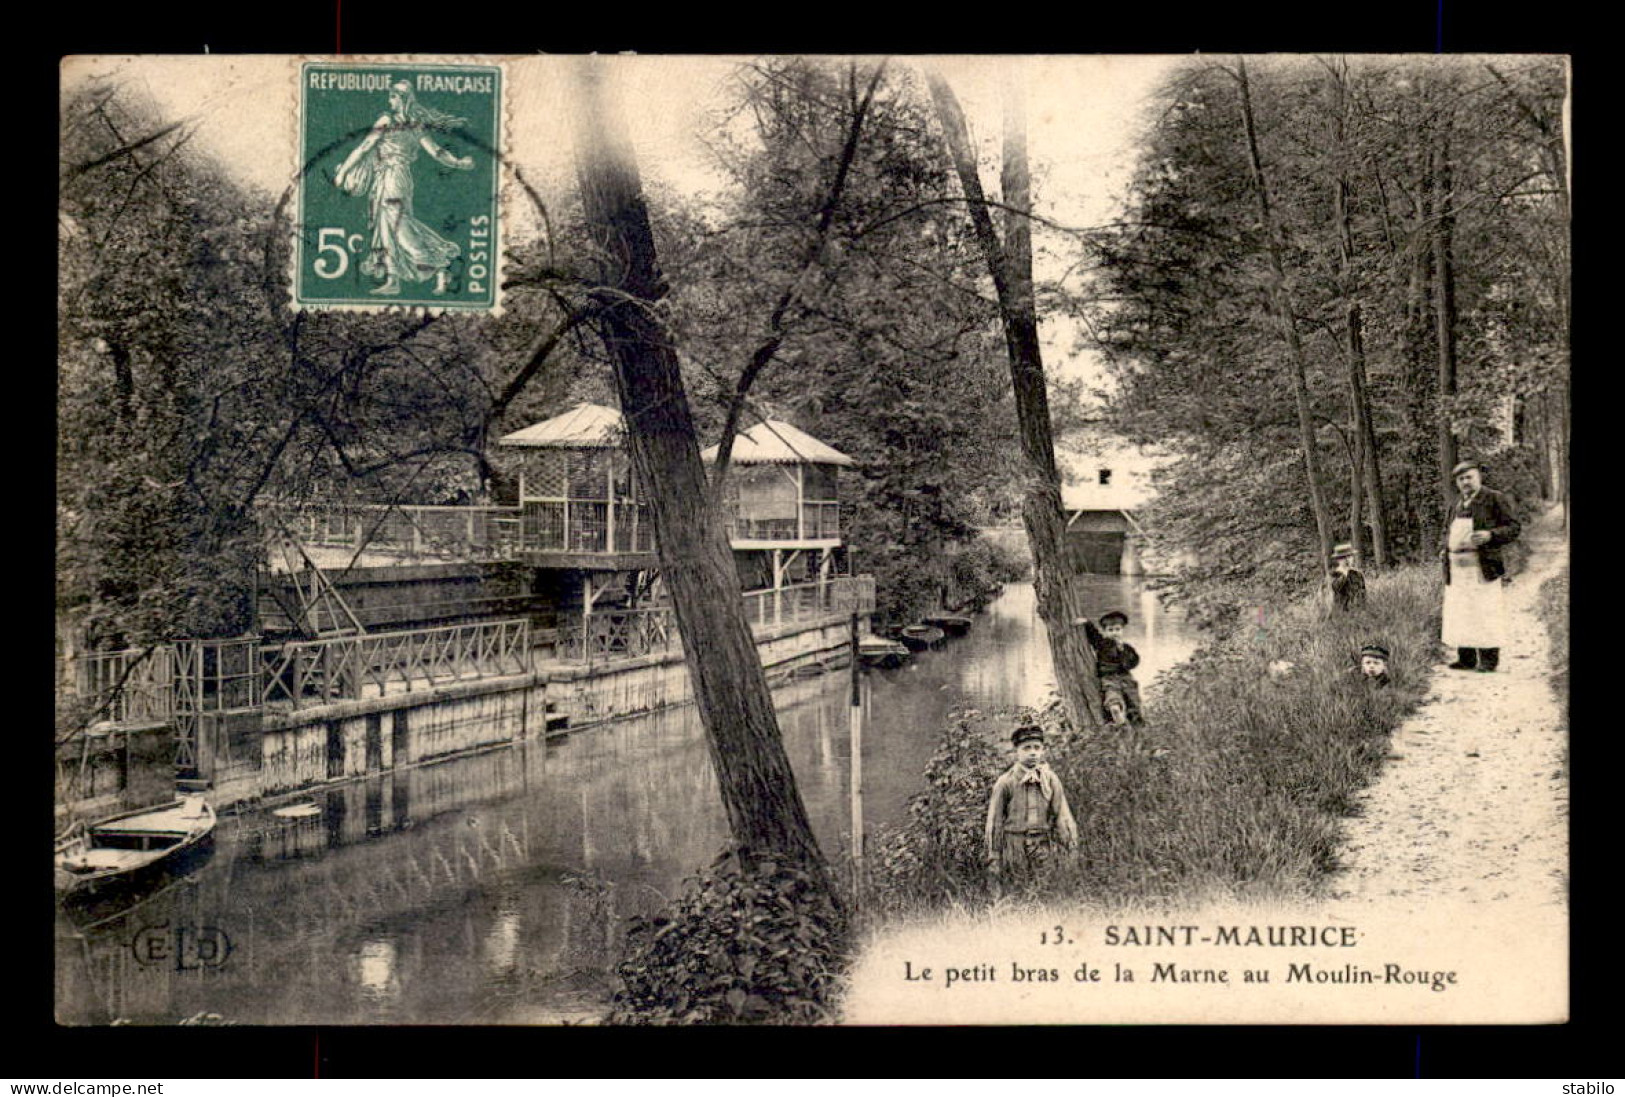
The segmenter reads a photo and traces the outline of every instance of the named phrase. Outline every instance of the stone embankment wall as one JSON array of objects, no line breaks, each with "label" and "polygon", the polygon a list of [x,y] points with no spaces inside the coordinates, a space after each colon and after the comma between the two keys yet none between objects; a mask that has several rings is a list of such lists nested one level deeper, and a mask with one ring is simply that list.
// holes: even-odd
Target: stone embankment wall
[{"label": "stone embankment wall", "polygon": [[[690,680],[680,651],[589,668],[556,666],[521,675],[445,685],[431,689],[294,710],[268,710],[260,715],[257,756],[242,747],[243,735],[234,733],[230,757],[204,762],[216,808],[256,798],[277,796],[331,782],[360,778],[427,761],[546,735],[551,724],[583,730],[603,721],[693,702]],[[758,637],[763,663],[771,678],[847,665],[849,624],[839,620],[813,626],[789,625]],[[151,790],[172,788],[173,732],[167,729],[146,737],[147,748],[118,781],[101,771],[94,806],[99,814],[164,799]],[[92,801],[82,797],[63,806],[65,810],[92,815]]]}]

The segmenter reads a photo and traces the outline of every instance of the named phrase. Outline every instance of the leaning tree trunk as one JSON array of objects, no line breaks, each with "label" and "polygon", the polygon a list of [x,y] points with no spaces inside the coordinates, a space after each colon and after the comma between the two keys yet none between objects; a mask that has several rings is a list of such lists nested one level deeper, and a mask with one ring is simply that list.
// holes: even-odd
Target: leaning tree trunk
[{"label": "leaning tree trunk", "polygon": [[805,865],[828,887],[828,874],[786,755],[766,677],[744,611],[732,551],[712,503],[673,340],[656,307],[668,289],[660,272],[636,160],[621,119],[601,101],[599,62],[588,60],[582,65],[583,109],[578,130],[578,178],[588,224],[604,268],[604,288],[595,294],[599,328],[612,360],[633,466],[648,495],[660,567],[672,598],[687,665],[733,837],[749,856],[774,853]]},{"label": "leaning tree trunk", "polygon": [[1282,240],[1272,207],[1259,151],[1246,63],[1238,58],[1237,77],[1240,87],[1245,139],[1253,183],[1267,245],[1266,250],[1270,265],[1270,304],[1278,327],[1286,343],[1307,483],[1319,541],[1321,568],[1327,571],[1332,547],[1329,514],[1326,501],[1308,389],[1305,358],[1295,320],[1290,292],[1286,280]]},{"label": "leaning tree trunk", "polygon": [[1086,732],[1101,728],[1100,690],[1094,653],[1082,630],[1071,623],[1085,611],[1073,584],[1064,544],[1065,526],[1037,322],[1032,272],[1030,216],[1031,198],[1024,118],[1015,87],[1006,87],[1002,187],[1006,210],[1004,242],[999,241],[982,187],[964,116],[951,89],[938,74],[927,78],[967,204],[973,227],[994,283],[1005,334],[1024,462],[1023,520],[1034,561],[1034,584],[1039,614],[1046,627],[1058,689],[1072,727]]}]

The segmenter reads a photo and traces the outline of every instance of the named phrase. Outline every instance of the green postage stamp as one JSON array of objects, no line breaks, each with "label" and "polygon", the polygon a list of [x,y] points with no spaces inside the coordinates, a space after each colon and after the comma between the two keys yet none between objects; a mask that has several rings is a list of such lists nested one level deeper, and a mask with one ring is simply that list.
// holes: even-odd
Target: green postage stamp
[{"label": "green postage stamp", "polygon": [[379,309],[395,307],[497,311],[499,298],[500,166],[503,72],[499,66],[450,63],[357,63],[309,61],[300,66],[299,205],[293,253],[292,305],[300,309]]}]

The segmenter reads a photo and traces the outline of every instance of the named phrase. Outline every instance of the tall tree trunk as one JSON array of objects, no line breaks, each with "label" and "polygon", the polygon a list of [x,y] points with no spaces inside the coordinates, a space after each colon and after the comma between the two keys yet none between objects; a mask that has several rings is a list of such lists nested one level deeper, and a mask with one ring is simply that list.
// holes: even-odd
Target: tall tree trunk
[{"label": "tall tree trunk", "polygon": [[1438,417],[1437,376],[1433,355],[1432,288],[1430,253],[1430,227],[1433,205],[1429,157],[1425,137],[1413,126],[1408,161],[1416,195],[1405,256],[1408,266],[1402,330],[1405,404],[1405,437],[1401,450],[1406,514],[1417,539],[1416,550],[1426,557],[1442,535],[1443,497],[1437,492],[1437,476],[1427,471],[1435,463],[1435,425]]},{"label": "tall tree trunk", "polygon": [[980,179],[964,116],[951,89],[938,74],[928,76],[933,98],[967,202],[968,212],[995,286],[1005,336],[1025,467],[1022,515],[1034,562],[1034,583],[1039,614],[1046,626],[1059,692],[1073,728],[1086,732],[1101,728],[1100,690],[1094,653],[1082,629],[1071,623],[1084,613],[1067,560],[1059,474],[1055,459],[1045,376],[1038,333],[1031,260],[1031,194],[1024,119],[1018,88],[1006,84],[1004,110],[1003,191],[1005,240],[1001,243],[994,227]]},{"label": "tall tree trunk", "polygon": [[1561,383],[1561,423],[1559,437],[1559,446],[1561,477],[1561,497],[1563,508],[1563,527],[1566,532],[1569,526],[1570,506],[1570,442],[1571,420],[1571,384],[1566,376]]},{"label": "tall tree trunk", "polygon": [[1389,562],[1387,519],[1375,433],[1366,389],[1361,307],[1357,301],[1351,301],[1346,313],[1346,349],[1349,378],[1352,426],[1358,465],[1357,487],[1363,486],[1370,512],[1373,559],[1377,567],[1386,567]]},{"label": "tall tree trunk", "polygon": [[1444,500],[1451,498],[1454,489],[1451,471],[1458,460],[1458,449],[1453,428],[1453,399],[1457,391],[1457,357],[1455,335],[1456,318],[1453,259],[1453,204],[1449,130],[1450,118],[1447,113],[1440,124],[1443,128],[1430,154],[1435,213],[1431,238],[1431,248],[1435,293],[1435,322],[1438,375],[1438,459]]},{"label": "tall tree trunk", "polygon": [[1362,498],[1364,493],[1363,458],[1363,441],[1357,429],[1351,429],[1350,433],[1352,440],[1349,447],[1350,477],[1350,531],[1352,547],[1359,553],[1364,553]]},{"label": "tall tree trunk", "polygon": [[578,123],[578,179],[589,227],[605,271],[604,288],[593,294],[601,311],[596,321],[612,360],[633,465],[648,495],[660,567],[672,598],[687,665],[733,838],[752,855],[778,854],[805,865],[828,886],[828,875],[783,745],[768,684],[744,612],[732,551],[711,498],[673,340],[655,308],[667,291],[657,258],[636,160],[620,116],[603,103],[601,62],[589,58],[580,66],[583,108]]},{"label": "tall tree trunk", "polygon": [[113,365],[114,377],[114,405],[115,421],[120,430],[128,430],[134,426],[134,375],[129,352],[122,342],[115,339],[107,341],[108,353]]},{"label": "tall tree trunk", "polygon": [[1237,78],[1240,86],[1245,138],[1254,188],[1267,241],[1267,250],[1271,271],[1270,302],[1277,324],[1286,343],[1307,483],[1319,541],[1321,567],[1328,570],[1332,545],[1329,519],[1308,391],[1305,359],[1296,325],[1284,267],[1284,246],[1272,207],[1259,151],[1250,87],[1245,61],[1238,58]]},{"label": "tall tree trunk", "polygon": [[1348,149],[1346,125],[1349,112],[1345,70],[1338,80],[1339,110],[1335,120],[1336,147],[1339,161],[1339,174],[1334,191],[1335,214],[1339,227],[1339,264],[1345,308],[1345,345],[1352,423],[1358,467],[1355,491],[1363,479],[1369,504],[1374,563],[1380,568],[1388,565],[1388,529],[1375,431],[1367,393],[1362,306],[1354,262],[1355,252],[1349,203],[1351,190],[1347,175]]}]

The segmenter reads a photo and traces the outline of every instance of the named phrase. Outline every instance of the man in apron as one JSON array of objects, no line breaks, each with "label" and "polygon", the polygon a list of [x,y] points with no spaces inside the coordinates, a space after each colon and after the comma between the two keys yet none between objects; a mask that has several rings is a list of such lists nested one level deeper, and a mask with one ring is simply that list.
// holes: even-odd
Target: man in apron
[{"label": "man in apron", "polygon": [[1507,495],[1482,486],[1482,471],[1476,460],[1457,463],[1451,474],[1461,496],[1450,512],[1442,550],[1446,585],[1443,605],[1442,642],[1457,649],[1457,657],[1449,669],[1494,673],[1497,667],[1505,629],[1503,578],[1506,572],[1502,549],[1517,539],[1521,530]]}]

